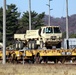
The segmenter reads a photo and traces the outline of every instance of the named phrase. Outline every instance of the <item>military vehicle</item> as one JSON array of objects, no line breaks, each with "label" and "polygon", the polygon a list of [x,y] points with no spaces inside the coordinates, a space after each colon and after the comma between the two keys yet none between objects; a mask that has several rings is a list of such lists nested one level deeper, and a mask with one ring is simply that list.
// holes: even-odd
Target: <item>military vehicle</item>
[{"label": "military vehicle", "polygon": [[51,47],[61,48],[62,36],[62,34],[60,30],[59,26],[43,26],[39,29],[35,30],[26,30],[26,33],[24,34],[14,34],[14,39],[16,39],[17,40],[16,47],[22,48],[23,44],[22,46],[22,43],[26,44],[26,46],[30,49],[36,49],[40,47],[41,48],[46,47],[48,49],[53,48]]}]

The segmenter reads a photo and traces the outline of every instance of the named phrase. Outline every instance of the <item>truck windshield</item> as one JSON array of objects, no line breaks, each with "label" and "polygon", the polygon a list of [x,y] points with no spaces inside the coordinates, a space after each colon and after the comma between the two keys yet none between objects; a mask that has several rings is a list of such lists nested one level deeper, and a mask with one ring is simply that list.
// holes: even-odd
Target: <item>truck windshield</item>
[{"label": "truck windshield", "polygon": [[54,27],[54,33],[60,33],[60,29],[58,27]]},{"label": "truck windshield", "polygon": [[46,28],[45,29],[45,33],[53,33],[52,27],[48,27]]}]

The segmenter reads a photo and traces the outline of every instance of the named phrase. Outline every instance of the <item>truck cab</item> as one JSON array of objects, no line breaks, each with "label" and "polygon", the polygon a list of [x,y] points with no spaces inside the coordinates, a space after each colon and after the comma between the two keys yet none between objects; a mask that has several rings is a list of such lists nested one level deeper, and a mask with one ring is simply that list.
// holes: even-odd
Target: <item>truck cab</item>
[{"label": "truck cab", "polygon": [[60,30],[59,26],[44,26],[42,27],[41,27],[40,31],[39,35],[40,33],[41,38],[40,38],[47,47],[54,46],[58,46],[59,47],[60,46],[61,48],[62,35],[61,31]]}]

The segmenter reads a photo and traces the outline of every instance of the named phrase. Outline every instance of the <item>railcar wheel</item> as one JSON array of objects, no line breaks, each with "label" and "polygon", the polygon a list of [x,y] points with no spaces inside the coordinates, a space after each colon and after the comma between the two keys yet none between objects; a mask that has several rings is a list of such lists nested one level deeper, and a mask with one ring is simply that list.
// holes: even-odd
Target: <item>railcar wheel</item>
[{"label": "railcar wheel", "polygon": [[40,65],[43,60],[43,57],[40,57],[39,60]]},{"label": "railcar wheel", "polygon": [[65,63],[65,58],[63,58],[63,60],[62,58],[60,62],[63,64]]},{"label": "railcar wheel", "polygon": [[48,63],[48,57],[43,57],[44,63]]},{"label": "railcar wheel", "polygon": [[34,58],[35,62],[36,63],[40,63],[40,54],[38,52]]},{"label": "railcar wheel", "polygon": [[58,59],[55,59],[54,62],[56,65],[58,63]]}]

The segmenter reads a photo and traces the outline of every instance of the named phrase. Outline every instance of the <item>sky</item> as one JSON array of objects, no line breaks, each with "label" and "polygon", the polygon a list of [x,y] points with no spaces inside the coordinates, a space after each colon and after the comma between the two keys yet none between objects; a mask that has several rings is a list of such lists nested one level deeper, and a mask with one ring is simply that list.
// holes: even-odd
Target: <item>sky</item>
[{"label": "sky", "polygon": [[[53,17],[63,17],[61,16],[65,17],[66,15],[66,0],[53,0],[51,1],[50,2],[50,9],[54,9],[52,10],[50,10],[50,15]],[[48,15],[49,13],[49,9],[47,5],[45,5],[49,3],[49,0],[31,0],[31,10],[36,12],[40,14],[40,13],[44,12],[46,12],[44,13]],[[18,11],[21,12],[22,15],[24,11],[25,12],[29,10],[29,0],[6,0],[6,3],[7,5],[12,4],[16,4],[17,8],[18,6]],[[68,0],[68,14],[69,16],[75,14],[76,14],[76,0]],[[0,7],[3,7],[3,0],[0,0]]]}]

